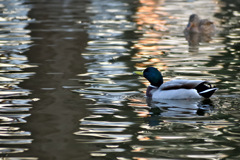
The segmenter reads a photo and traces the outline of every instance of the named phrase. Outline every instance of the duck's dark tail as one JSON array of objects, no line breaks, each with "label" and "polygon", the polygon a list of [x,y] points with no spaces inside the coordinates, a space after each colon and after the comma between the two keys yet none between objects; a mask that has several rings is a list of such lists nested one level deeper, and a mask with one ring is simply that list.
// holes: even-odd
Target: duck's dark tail
[{"label": "duck's dark tail", "polygon": [[205,82],[201,83],[197,86],[194,88],[198,91],[199,95],[200,95],[205,98],[208,98],[212,96],[212,94],[219,88],[215,88],[214,85],[212,88],[211,84],[208,83],[208,82]]}]

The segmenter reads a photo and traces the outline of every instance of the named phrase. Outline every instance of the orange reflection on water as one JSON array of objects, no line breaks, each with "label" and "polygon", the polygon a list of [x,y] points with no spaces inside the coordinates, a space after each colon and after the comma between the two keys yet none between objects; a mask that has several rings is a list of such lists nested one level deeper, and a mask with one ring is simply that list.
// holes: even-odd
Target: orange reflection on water
[{"label": "orange reflection on water", "polygon": [[[162,10],[160,6],[162,6],[164,2],[164,0],[157,1],[151,0],[140,0],[141,5],[138,7],[136,17],[135,15],[135,20],[138,25],[138,29],[142,34],[142,38],[141,38],[136,42],[135,43],[134,47],[140,51],[132,58],[142,61],[140,62],[142,63],[138,63],[134,66],[137,68],[145,68],[149,66],[153,66],[159,69],[160,70],[164,70],[166,69],[166,65],[158,58],[150,58],[153,56],[163,55],[165,53],[165,49],[173,47],[173,46],[160,45],[161,39],[168,30],[166,22],[167,21],[161,17],[167,17],[172,18],[167,12],[161,11],[159,10]],[[141,60],[144,59],[144,61]]]},{"label": "orange reflection on water", "polygon": [[149,65],[153,65],[152,66],[154,65],[157,69],[158,67],[158,70],[165,70],[167,67],[164,62],[160,61],[162,60],[158,58],[150,58],[146,61],[148,62],[138,63],[136,63],[136,66],[141,68],[145,68],[149,66]]},{"label": "orange reflection on water", "polygon": [[149,112],[146,111],[146,112],[141,111],[143,112],[139,111],[137,111],[138,114],[136,114],[140,117],[144,118],[145,117],[149,117]]},{"label": "orange reflection on water", "polygon": [[148,137],[142,137],[142,136],[138,138],[140,141],[146,141],[151,139]]},{"label": "orange reflection on water", "polygon": [[139,152],[145,150],[144,148],[137,148],[133,150],[131,151],[133,152]]},{"label": "orange reflection on water", "polygon": [[138,160],[150,160],[147,158],[135,157],[133,157],[133,159]]},{"label": "orange reflection on water", "polygon": [[[144,24],[153,24],[153,26],[152,27],[157,30],[165,30],[167,29],[163,26],[166,24],[166,21],[162,20],[160,20],[160,14],[158,13],[156,11],[158,6],[160,6],[163,2],[163,0],[158,1],[150,0],[140,0],[141,5],[142,4],[138,9],[137,16],[136,20],[137,24],[141,25]],[[164,14],[165,17],[167,13],[160,13],[163,14]],[[141,29],[141,27],[137,29]]]}]

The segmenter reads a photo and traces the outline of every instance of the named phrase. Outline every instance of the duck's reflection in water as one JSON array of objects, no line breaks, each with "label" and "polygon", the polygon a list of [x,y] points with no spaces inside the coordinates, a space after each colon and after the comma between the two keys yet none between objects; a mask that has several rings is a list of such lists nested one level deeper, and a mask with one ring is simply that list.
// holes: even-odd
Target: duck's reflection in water
[{"label": "duck's reflection in water", "polygon": [[153,126],[158,125],[162,122],[163,122],[167,119],[171,119],[180,120],[188,118],[194,118],[194,119],[200,116],[210,116],[211,114],[214,110],[214,106],[213,102],[209,99],[201,99],[181,100],[153,100],[149,98],[147,100],[147,105],[150,107],[149,112],[149,116],[146,117],[146,119],[149,124],[149,126]]},{"label": "duck's reflection in water", "polygon": [[213,36],[215,35],[213,34],[208,34],[198,33],[194,33],[184,32],[185,39],[188,41],[189,48],[189,52],[195,52],[197,53],[199,48],[199,44],[202,42],[203,43],[210,43],[210,40],[211,42]]}]

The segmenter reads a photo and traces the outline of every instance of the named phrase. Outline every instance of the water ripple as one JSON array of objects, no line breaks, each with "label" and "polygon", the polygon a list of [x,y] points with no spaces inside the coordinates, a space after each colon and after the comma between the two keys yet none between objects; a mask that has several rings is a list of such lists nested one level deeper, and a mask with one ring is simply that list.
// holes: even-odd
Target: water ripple
[{"label": "water ripple", "polygon": [[[31,109],[31,105],[32,99],[25,99],[32,91],[18,87],[18,84],[29,78],[31,76],[35,73],[27,72],[23,71],[24,69],[38,66],[28,64],[28,60],[26,56],[21,54],[26,51],[27,51],[32,44],[31,38],[29,35],[30,31],[25,28],[29,22],[34,21],[27,17],[28,12],[30,9],[27,5],[23,5],[22,2],[17,1],[13,0],[13,1],[0,1],[0,7],[3,11],[1,14],[0,23],[1,27],[0,46],[0,91],[0,133],[1,137],[0,142],[1,145],[0,150],[2,156],[12,154],[24,152],[28,150],[26,145],[23,149],[22,145],[31,144],[33,139],[28,138],[31,136],[31,132],[25,131],[15,125],[21,124],[26,122],[25,118],[30,116],[29,110]],[[18,159],[13,157],[11,158],[5,158],[8,159]],[[31,159],[35,159],[30,157],[29,157]]]},{"label": "water ripple", "polygon": [[[239,58],[237,45],[239,41],[238,30],[233,27],[227,34],[222,30],[226,29],[221,25],[223,17],[228,15],[216,15],[226,13],[221,11],[221,5],[215,1],[200,0],[192,1],[154,1],[144,0],[134,3],[122,1],[118,2],[106,0],[102,1],[91,0],[87,8],[87,13],[91,13],[89,25],[85,26],[90,39],[82,56],[91,62],[86,64],[87,73],[78,74],[80,87],[72,90],[83,98],[91,101],[87,108],[91,111],[91,115],[80,120],[79,131],[74,133],[78,142],[92,143],[97,145],[99,149],[90,153],[92,157],[107,159],[160,159],[202,159],[223,159],[227,157],[235,158],[240,156],[234,153],[239,149],[238,126],[239,108],[239,75],[237,71]],[[135,70],[141,70],[149,66],[157,67],[163,74],[165,82],[174,78],[191,79],[201,79],[210,81],[216,84],[219,89],[216,95],[211,100],[187,100],[181,101],[165,100],[153,101],[146,98],[143,93],[149,83],[145,78],[130,75]],[[188,22],[189,15],[196,12],[203,18],[209,18],[217,24],[217,34],[206,41],[195,41],[184,36],[183,31]],[[224,21],[230,21],[226,17]],[[203,8],[206,12],[202,12]]]}]

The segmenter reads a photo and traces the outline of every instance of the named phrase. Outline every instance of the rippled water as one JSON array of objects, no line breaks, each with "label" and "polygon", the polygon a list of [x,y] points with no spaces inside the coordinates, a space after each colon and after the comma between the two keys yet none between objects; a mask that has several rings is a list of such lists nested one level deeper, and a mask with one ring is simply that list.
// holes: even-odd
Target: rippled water
[{"label": "rippled water", "polygon": [[[25,117],[31,116],[29,111],[32,107],[31,102],[38,99],[31,99],[27,96],[31,93],[29,89],[22,88],[17,85],[27,79],[35,73],[29,72],[25,72],[24,69],[33,67],[37,66],[25,63],[28,62],[27,57],[23,53],[27,51],[31,45],[31,39],[29,35],[28,35],[30,31],[23,28],[32,20],[27,17],[27,13],[31,9],[25,6],[19,4],[22,4],[17,1],[2,1],[0,4],[1,15],[0,20],[0,65],[1,69],[0,74],[0,133],[0,148],[1,158],[6,156],[9,154],[25,152],[28,148],[20,145],[24,144],[28,144],[28,145],[32,143],[32,139],[30,136],[30,132],[21,128],[20,124],[26,123]],[[15,145],[18,147],[11,147]]]},{"label": "rippled water", "polygon": [[[142,160],[167,159],[239,159],[239,99],[240,84],[239,63],[239,5],[238,1],[196,0],[173,0],[169,1],[159,0],[142,0],[138,1],[116,0],[57,1],[39,2],[19,0],[0,1],[1,16],[0,21],[0,46],[1,70],[0,85],[1,107],[0,146],[1,158],[14,160],[21,159],[115,159],[123,160],[132,159]],[[153,101],[146,98],[144,93],[149,83],[144,78],[131,74],[136,70],[142,70],[150,65],[156,67],[164,74],[164,82],[175,78],[208,80],[220,88],[211,99],[201,100],[165,100]],[[188,16],[193,13],[197,13],[203,18],[208,18],[215,22],[218,30],[213,37],[195,36],[184,37],[183,31],[188,21]]]},{"label": "rippled water", "polygon": [[[239,59],[237,53],[227,51],[229,46],[225,42],[226,33],[221,13],[222,3],[215,1],[195,1],[191,2],[179,1],[140,1],[139,5],[135,6],[125,2],[93,1],[86,10],[91,14],[92,23],[87,28],[90,40],[86,48],[86,52],[82,54],[84,58],[94,60],[85,67],[89,70],[83,74],[79,74],[81,89],[74,90],[83,98],[91,99],[94,104],[87,107],[93,114],[80,120],[80,129],[74,134],[78,135],[77,141],[97,144],[98,149],[90,153],[94,157],[103,157],[107,159],[153,159],[157,158],[180,159],[222,159],[228,157],[239,159],[239,154],[234,154],[239,149],[238,144],[239,121],[238,117],[239,111],[239,84],[238,63]],[[215,83],[219,89],[216,95],[210,100],[173,101],[161,100],[157,102],[146,100],[143,93],[149,83],[143,78],[132,76],[132,70],[142,70],[148,66],[155,66],[163,72],[165,81],[175,78],[194,79],[204,79]],[[217,23],[217,32],[215,36],[205,41],[198,41],[196,37],[184,37],[183,30],[187,23],[189,15],[194,12],[205,18],[209,18]],[[88,79],[81,80],[81,77],[88,77]],[[208,12],[202,13],[203,8]],[[113,5],[117,9],[112,9]],[[132,6],[136,11],[132,11]]]}]

